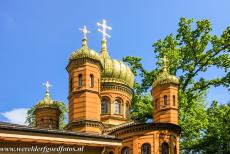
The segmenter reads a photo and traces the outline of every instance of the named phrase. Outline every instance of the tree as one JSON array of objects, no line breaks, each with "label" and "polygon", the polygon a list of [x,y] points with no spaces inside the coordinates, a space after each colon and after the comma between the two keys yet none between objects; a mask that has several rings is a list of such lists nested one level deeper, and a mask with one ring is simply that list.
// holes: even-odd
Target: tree
[{"label": "tree", "polygon": [[[230,64],[229,51],[230,53],[230,27],[227,27],[224,31],[221,36],[212,35],[212,30],[211,23],[206,19],[198,21],[194,24],[193,19],[180,18],[179,27],[175,35],[171,34],[162,39],[159,40],[153,44],[155,56],[156,59],[162,58],[165,55],[168,59],[168,70],[170,73],[179,77],[179,123],[183,130],[181,138],[181,149],[183,153],[191,152],[200,141],[202,135],[208,124],[208,118],[205,106],[205,99],[206,91],[212,86],[216,87],[219,86],[223,86],[229,89],[230,79],[230,74],[228,71]],[[140,99],[145,99],[146,92],[150,89],[153,82],[161,70],[162,63],[158,60],[157,67],[150,71],[148,71],[141,65],[141,58],[137,57],[129,57],[124,57],[123,61],[127,62],[136,76],[140,76],[141,82],[135,84],[134,90],[135,94],[134,98],[137,97],[141,97]],[[223,76],[216,78],[207,79],[202,76],[211,69],[215,69],[222,70],[226,74]],[[148,98],[149,100],[137,102],[138,99],[134,99],[133,104],[132,115],[139,115],[135,112],[143,112],[142,109],[137,109],[137,104],[152,101]],[[140,114],[144,116],[150,115],[148,109],[145,113]],[[141,106],[147,106],[150,104],[142,104]],[[145,116],[138,119],[145,119]]]},{"label": "tree", "polygon": [[218,104],[215,100],[208,109],[207,112],[208,116],[209,124],[207,128],[204,133],[204,135],[200,143],[196,145],[196,147],[197,151],[202,153],[209,154],[209,153],[216,154],[225,154],[230,153],[230,103],[226,105],[222,104],[223,105],[218,105]]}]

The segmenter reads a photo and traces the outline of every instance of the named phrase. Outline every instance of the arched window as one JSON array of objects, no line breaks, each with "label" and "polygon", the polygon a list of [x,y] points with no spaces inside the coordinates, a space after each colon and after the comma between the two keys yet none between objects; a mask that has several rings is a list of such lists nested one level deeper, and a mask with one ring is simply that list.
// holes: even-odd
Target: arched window
[{"label": "arched window", "polygon": [[44,127],[44,119],[42,117],[40,127]]},{"label": "arched window", "polygon": [[89,87],[92,88],[94,87],[94,75],[92,74],[90,74],[90,78],[89,85],[90,83]]},{"label": "arched window", "polygon": [[156,99],[155,102],[155,109],[158,109],[158,99]]},{"label": "arched window", "polygon": [[151,145],[147,143],[144,143],[141,147],[141,154],[151,154]]},{"label": "arched window", "polygon": [[127,119],[130,115],[129,114],[130,107],[129,109],[129,102],[127,102],[126,105],[126,117]]},{"label": "arched window", "polygon": [[169,154],[169,147],[168,143],[164,142],[162,145],[162,154]]},{"label": "arched window", "polygon": [[121,150],[121,154],[129,154],[130,153],[129,150],[130,152],[129,148],[130,147],[125,147]]},{"label": "arched window", "polygon": [[83,84],[82,78],[82,74],[79,74],[78,77],[78,85],[80,88]]},{"label": "arched window", "polygon": [[71,93],[73,90],[73,78],[71,78],[69,84],[69,89]]},{"label": "arched window", "polygon": [[174,154],[177,154],[177,149],[175,144],[174,149]]},{"label": "arched window", "polygon": [[102,100],[101,107],[101,113],[104,114],[108,113],[109,107],[108,109],[109,105],[109,100],[107,98],[103,98]]},{"label": "arched window", "polygon": [[54,120],[50,119],[49,120],[48,124],[49,122],[49,128],[52,129],[53,121]]},{"label": "arched window", "polygon": [[163,98],[163,106],[165,107],[167,104],[167,98],[166,94]]},{"label": "arched window", "polygon": [[115,114],[121,114],[121,101],[119,100],[115,100]]},{"label": "arched window", "polygon": [[174,94],[173,96],[173,106],[177,105],[176,104],[176,99]]}]

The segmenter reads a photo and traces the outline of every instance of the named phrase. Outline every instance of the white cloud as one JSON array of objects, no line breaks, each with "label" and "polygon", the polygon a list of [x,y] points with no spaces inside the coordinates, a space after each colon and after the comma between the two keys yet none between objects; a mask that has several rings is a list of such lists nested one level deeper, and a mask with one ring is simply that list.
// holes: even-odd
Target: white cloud
[{"label": "white cloud", "polygon": [[7,120],[7,122],[16,124],[20,124],[25,125],[26,118],[28,109],[26,108],[19,108],[15,109],[11,110],[12,111],[2,112],[1,115],[3,115]]}]

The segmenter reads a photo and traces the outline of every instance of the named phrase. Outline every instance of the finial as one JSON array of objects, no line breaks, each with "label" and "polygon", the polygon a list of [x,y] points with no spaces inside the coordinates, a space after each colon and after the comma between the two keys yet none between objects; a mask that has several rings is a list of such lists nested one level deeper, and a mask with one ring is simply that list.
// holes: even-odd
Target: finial
[{"label": "finial", "polygon": [[102,29],[98,29],[98,31],[102,33],[102,44],[101,51],[102,57],[107,58],[109,57],[107,50],[107,48],[106,37],[110,38],[111,36],[105,32],[108,30],[106,29],[111,30],[112,28],[106,24],[106,20],[102,20],[102,23],[97,23],[97,25]]},{"label": "finial", "polygon": [[47,83],[43,83],[43,86],[47,87],[46,88],[46,97],[49,97],[50,93],[49,95],[49,88],[53,86],[47,81],[45,82]]},{"label": "finial", "polygon": [[161,59],[163,63],[163,70],[164,72],[167,71],[167,63],[168,61],[165,55],[164,54],[164,58],[161,58]]},{"label": "finial", "polygon": [[84,27],[83,28],[79,28],[79,29],[83,34],[82,46],[87,46],[87,34],[90,33],[90,32],[84,24]]},{"label": "finial", "polygon": [[102,23],[97,22],[97,25],[102,28],[97,30],[102,33],[103,38],[101,39],[106,40],[106,37],[110,37],[108,38],[112,37],[110,35],[106,33],[107,29],[109,30],[113,29],[111,27],[106,24],[106,20],[102,20]]}]

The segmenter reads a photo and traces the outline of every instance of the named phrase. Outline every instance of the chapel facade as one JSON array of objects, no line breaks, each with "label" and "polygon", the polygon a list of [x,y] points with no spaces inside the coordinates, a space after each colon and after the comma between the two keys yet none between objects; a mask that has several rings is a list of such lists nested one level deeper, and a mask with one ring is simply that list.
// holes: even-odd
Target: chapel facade
[{"label": "chapel facade", "polygon": [[31,127],[4,123],[0,123],[0,142],[7,147],[13,144],[16,144],[22,147],[32,145],[44,145],[52,147],[57,145],[72,146],[77,146],[81,145],[85,147],[85,150],[81,152],[71,152],[73,153],[129,154],[179,154],[179,142],[181,129],[178,125],[178,80],[176,76],[170,75],[167,69],[166,58],[164,58],[164,66],[161,72],[153,83],[151,92],[153,103],[153,123],[142,123],[131,119],[130,112],[133,94],[134,79],[134,75],[130,68],[122,62],[111,58],[107,47],[106,30],[111,28],[107,26],[104,19],[103,22],[98,24],[102,29],[103,38],[101,42],[101,51],[97,52],[88,47],[88,41],[86,35],[88,31],[85,26],[82,30],[84,35],[82,42],[82,46],[71,54],[66,69],[69,76],[68,101],[68,123],[63,131],[59,129],[60,109],[55,105],[54,101],[50,96],[48,87],[44,98],[36,104],[35,113],[35,127]]}]

